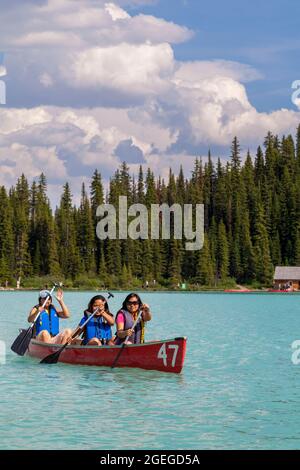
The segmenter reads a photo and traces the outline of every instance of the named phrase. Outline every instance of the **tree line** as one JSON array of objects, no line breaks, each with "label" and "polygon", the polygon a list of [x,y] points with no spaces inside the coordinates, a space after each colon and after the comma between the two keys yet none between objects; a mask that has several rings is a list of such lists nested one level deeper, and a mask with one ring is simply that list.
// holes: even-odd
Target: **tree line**
[{"label": "tree line", "polygon": [[[30,185],[24,174],[9,191],[4,186],[0,187],[0,283],[14,284],[17,278],[24,280],[45,277],[58,277],[69,280],[70,285],[82,285],[116,287],[138,286],[148,282],[159,286],[175,286],[184,281],[196,286],[221,286],[231,282],[251,284],[271,285],[275,265],[300,265],[300,124],[295,139],[290,135],[280,138],[269,132],[255,155],[248,154],[242,162],[239,140],[235,136],[231,147],[230,158],[223,164],[219,158],[215,164],[210,153],[204,164],[201,158],[196,158],[191,175],[185,178],[182,167],[176,176],[170,168],[167,181],[160,177],[156,178],[150,168],[144,173],[141,166],[137,176],[131,175],[125,161],[110,179],[109,188],[105,195],[100,171],[95,169],[88,188],[82,183],[80,203],[78,207],[73,203],[70,185],[65,182],[58,207],[53,212],[47,193],[47,182],[44,173]],[[203,250],[189,251],[184,250],[185,240],[177,240],[173,237],[169,240],[99,240],[96,235],[96,227],[99,220],[96,216],[96,208],[105,202],[118,206],[119,195],[127,196],[128,204],[141,203],[150,208],[151,204],[205,204],[205,236]]]}]

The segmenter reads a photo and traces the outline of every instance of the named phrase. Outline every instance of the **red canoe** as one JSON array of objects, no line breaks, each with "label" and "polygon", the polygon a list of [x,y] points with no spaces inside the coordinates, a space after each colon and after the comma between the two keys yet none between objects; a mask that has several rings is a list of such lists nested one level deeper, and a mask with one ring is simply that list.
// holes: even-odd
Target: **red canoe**
[{"label": "red canoe", "polygon": [[[186,350],[186,337],[171,339],[160,341],[155,341],[142,344],[132,345],[127,345],[121,354],[117,363],[116,367],[127,367],[161,371],[165,372],[180,373],[183,368]],[[100,347],[94,346],[82,346],[72,345],[66,347],[59,357],[59,362],[82,365],[102,366],[111,367],[119,351],[121,346],[104,346]],[[61,345],[45,343],[32,339],[29,346],[28,355],[41,359],[61,348]]]}]

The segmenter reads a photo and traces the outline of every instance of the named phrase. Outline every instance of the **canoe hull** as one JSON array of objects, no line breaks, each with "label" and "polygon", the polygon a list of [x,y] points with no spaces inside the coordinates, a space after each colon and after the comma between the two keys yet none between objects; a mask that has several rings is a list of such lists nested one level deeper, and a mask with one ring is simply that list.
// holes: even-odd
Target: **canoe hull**
[{"label": "canoe hull", "polygon": [[284,289],[283,290],[277,289],[268,289],[268,292],[275,293],[292,293],[297,291]]},{"label": "canoe hull", "polygon": [[[183,368],[186,350],[186,338],[182,337],[163,341],[157,341],[136,345],[127,345],[120,356],[118,361],[116,367],[122,367],[139,368],[149,370],[155,370],[165,372],[180,373]],[[100,347],[94,346],[68,346],[61,354],[59,358],[59,362],[72,364],[111,367],[119,351],[121,346],[104,346]],[[33,339],[30,343],[28,350],[28,355],[36,358],[41,359],[61,348],[61,345],[56,345],[40,342]]]}]

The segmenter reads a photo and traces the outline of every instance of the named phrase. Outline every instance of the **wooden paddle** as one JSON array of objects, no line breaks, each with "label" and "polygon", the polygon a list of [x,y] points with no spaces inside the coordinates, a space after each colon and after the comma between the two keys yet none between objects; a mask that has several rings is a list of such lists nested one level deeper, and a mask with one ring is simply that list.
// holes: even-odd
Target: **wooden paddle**
[{"label": "wooden paddle", "polygon": [[[125,339],[125,340],[121,346],[121,347],[111,367],[112,370],[116,365],[130,337],[129,334]],[[140,310],[140,311],[131,329],[134,329],[138,322],[143,312],[143,310]]]},{"label": "wooden paddle", "polygon": [[80,325],[76,328],[71,336],[63,346],[57,351],[47,356],[40,361],[41,364],[55,364],[58,362],[59,358],[60,355],[67,346],[82,333],[84,329],[87,324],[94,316],[97,312],[98,312],[99,308],[96,308],[95,310],[80,327]]},{"label": "wooden paddle", "polygon": [[[22,329],[17,337],[13,343],[11,347],[11,350],[17,354],[21,356],[23,356],[27,350],[31,339],[33,335],[34,327],[39,317],[41,312],[39,310],[34,320],[31,324],[27,330],[23,329]],[[50,292],[42,306],[42,310],[44,308],[49,298],[51,297],[53,292],[57,286],[61,287],[62,283],[56,284],[58,283],[54,283],[53,287]]]}]

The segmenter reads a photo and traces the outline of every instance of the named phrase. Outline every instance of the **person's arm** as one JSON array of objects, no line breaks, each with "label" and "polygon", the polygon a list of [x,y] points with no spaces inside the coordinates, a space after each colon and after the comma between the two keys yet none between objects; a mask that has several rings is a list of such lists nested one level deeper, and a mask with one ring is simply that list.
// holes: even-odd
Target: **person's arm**
[{"label": "person's arm", "polygon": [[71,336],[74,337],[78,334],[79,337],[83,335],[84,331],[84,329],[82,329],[82,325],[86,322],[87,318],[86,316],[83,316],[80,322],[76,328],[73,331]]},{"label": "person's arm", "polygon": [[70,313],[68,308],[64,302],[63,297],[63,292],[60,288],[57,292],[56,298],[60,305],[62,310],[57,311],[58,316],[62,318],[68,318],[70,317]]},{"label": "person's arm", "polygon": [[34,322],[35,319],[38,312],[38,308],[37,307],[33,307],[30,312],[28,316],[28,322],[30,323]]},{"label": "person's arm", "polygon": [[102,316],[107,322],[110,326],[112,326],[116,323],[115,322],[113,315],[104,311],[103,313],[102,311]]},{"label": "person's arm", "polygon": [[143,312],[142,314],[142,318],[144,322],[150,321],[152,318],[152,314],[151,314],[149,306],[146,304],[142,304],[142,308]]},{"label": "person's arm", "polygon": [[70,344],[75,345],[81,345],[82,343],[84,333],[84,329],[82,329],[82,326],[85,322],[87,318],[85,315],[81,320],[77,327],[72,331],[71,337],[72,339]]},{"label": "person's arm", "polygon": [[124,330],[124,325],[125,319],[123,314],[121,313],[117,315],[116,319],[117,331],[117,336],[121,339],[125,339],[128,335],[129,337],[132,336],[134,334],[134,330],[132,329],[130,329]]}]

